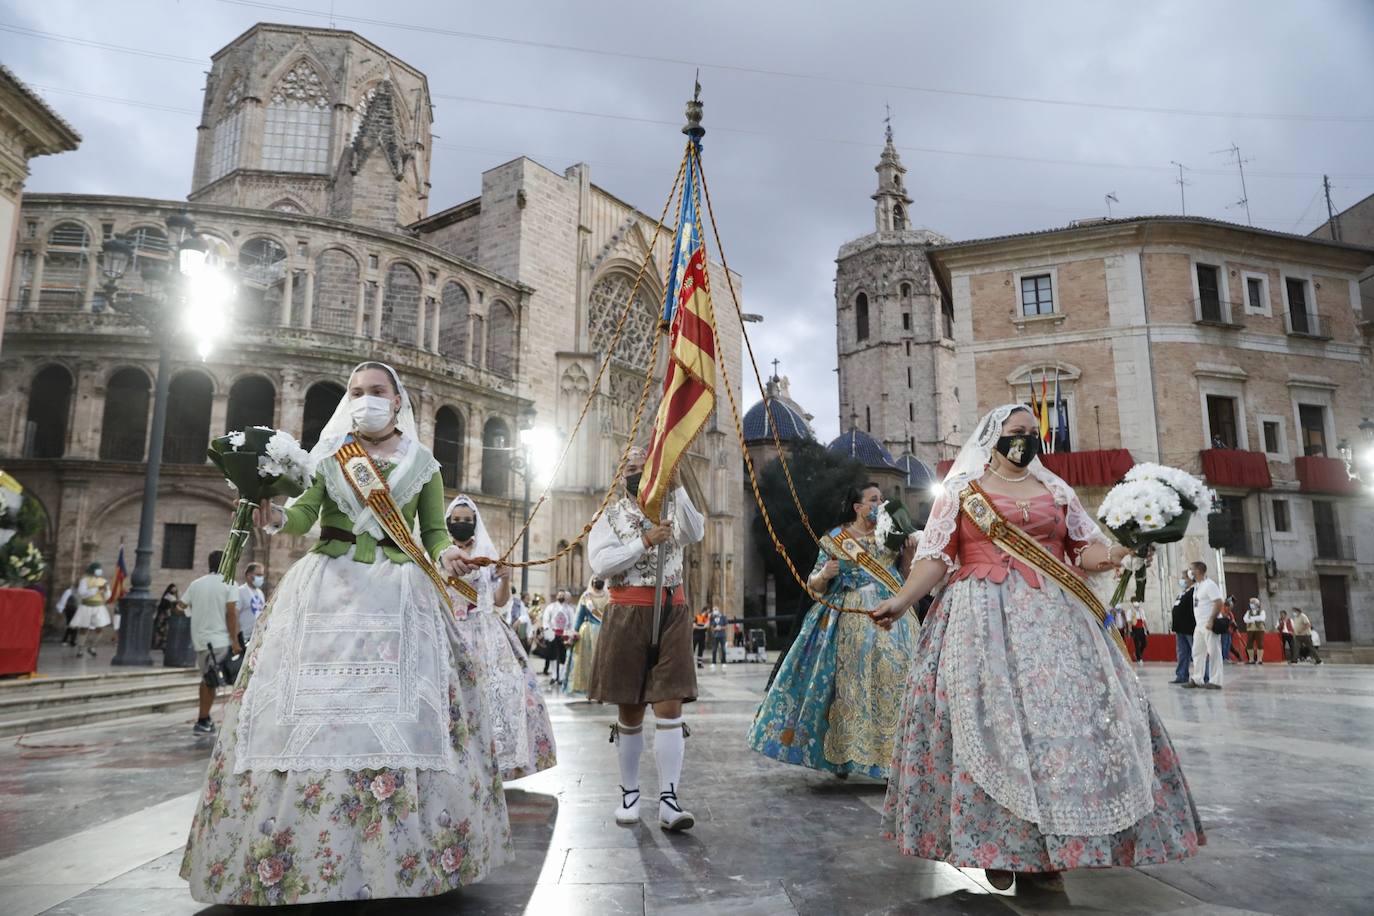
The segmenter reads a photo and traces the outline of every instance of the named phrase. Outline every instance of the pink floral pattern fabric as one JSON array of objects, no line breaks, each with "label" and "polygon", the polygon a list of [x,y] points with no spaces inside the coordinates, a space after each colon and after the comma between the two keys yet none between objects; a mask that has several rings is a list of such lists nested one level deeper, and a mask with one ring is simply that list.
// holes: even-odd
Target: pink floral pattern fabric
[{"label": "pink floral pattern fabric", "polygon": [[204,903],[276,905],[376,898],[433,896],[474,883],[509,858],[510,835],[501,777],[477,682],[477,668],[451,620],[445,625],[454,664],[448,682],[449,744],[458,762],[456,774],[435,770],[400,768],[324,771],[233,771],[234,736],[243,698],[253,676],[262,633],[271,639],[271,628],[263,625],[273,609],[270,604],[255,628],[247,658],[226,708],[181,866],[181,876],[190,882],[192,897]]},{"label": "pink floral pattern fabric", "polygon": [[[960,553],[960,570],[977,567],[982,574],[965,574],[949,584],[922,626],[909,679],[883,816],[886,837],[896,840],[903,854],[947,861],[954,865],[1031,872],[1087,867],[1153,864],[1193,855],[1206,838],[1168,735],[1128,665],[1083,605],[1050,582],[1031,583],[979,533],[961,527],[954,542]],[[1045,498],[1024,528],[1062,556],[1073,546],[1062,517],[1064,510]],[[999,509],[1016,523],[1023,520],[999,502]]]}]

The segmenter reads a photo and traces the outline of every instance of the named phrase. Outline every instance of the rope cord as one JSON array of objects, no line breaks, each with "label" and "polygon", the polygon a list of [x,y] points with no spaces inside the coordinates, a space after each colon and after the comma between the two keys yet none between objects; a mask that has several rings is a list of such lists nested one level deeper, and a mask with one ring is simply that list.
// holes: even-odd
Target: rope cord
[{"label": "rope cord", "polygon": [[[523,525],[498,561],[509,568],[528,568],[553,563],[567,555],[586,538],[609,504],[623,475],[628,454],[634,443],[648,400],[664,329],[661,321],[656,323],[655,335],[634,417],[616,471],[597,509],[580,533],[552,556],[523,562],[508,559],[528,531],[542,506],[547,500],[556,478],[597,395],[630,313],[637,301],[637,297],[668,214],[675,199],[680,213],[683,181],[689,157],[684,154],[678,173],[642,259],[625,307],[620,314],[611,340],[580,412],[548,481]],[[477,565],[484,565],[482,557],[472,561]],[[527,466],[524,473],[531,473]]]}]

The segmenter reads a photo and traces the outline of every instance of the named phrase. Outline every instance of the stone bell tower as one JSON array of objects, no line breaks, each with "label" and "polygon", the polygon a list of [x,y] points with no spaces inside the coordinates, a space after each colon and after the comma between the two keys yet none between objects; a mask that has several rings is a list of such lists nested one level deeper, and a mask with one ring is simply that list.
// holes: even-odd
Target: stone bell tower
[{"label": "stone bell tower", "polygon": [[351,31],[258,23],[214,55],[206,83],[190,200],[337,218],[392,232],[425,216],[428,201],[432,114],[430,95],[424,74]]},{"label": "stone bell tower", "polygon": [[943,457],[955,418],[953,315],[933,279],[925,253],[926,246],[949,241],[931,230],[910,228],[912,199],[906,187],[906,169],[895,147],[890,119],[877,166],[878,186],[873,196],[875,230],[840,247],[835,280],[840,429],[849,429],[852,424],[870,435],[895,457],[910,453],[932,465]]}]

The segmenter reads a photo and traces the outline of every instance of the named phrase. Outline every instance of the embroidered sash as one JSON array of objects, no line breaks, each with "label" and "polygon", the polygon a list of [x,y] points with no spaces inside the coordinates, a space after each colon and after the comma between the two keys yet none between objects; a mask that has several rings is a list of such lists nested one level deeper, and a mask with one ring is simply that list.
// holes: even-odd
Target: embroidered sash
[{"label": "embroidered sash", "polygon": [[970,483],[961,496],[961,510],[996,546],[1050,578],[1091,610],[1101,626],[1108,631],[1118,649],[1126,655],[1125,642],[1116,628],[1107,624],[1108,612],[1098,597],[1070,567],[1051,553],[1038,541],[1002,516],[986,493],[975,483]]},{"label": "embroidered sash", "polygon": [[446,588],[451,585],[470,604],[477,605],[478,597],[475,587],[460,578],[452,577],[446,579],[438,570],[422,546],[415,539],[383,476],[367,453],[356,440],[349,439],[339,448],[334,457],[344,477],[362,505],[371,512],[388,536],[436,585],[449,609],[454,610]]},{"label": "embroidered sash", "polygon": [[838,538],[825,534],[819,540],[819,546],[828,554],[837,560],[846,560],[859,566],[873,578],[886,587],[894,595],[901,589],[902,583],[895,576],[890,569],[865,549],[856,537],[842,530]]}]

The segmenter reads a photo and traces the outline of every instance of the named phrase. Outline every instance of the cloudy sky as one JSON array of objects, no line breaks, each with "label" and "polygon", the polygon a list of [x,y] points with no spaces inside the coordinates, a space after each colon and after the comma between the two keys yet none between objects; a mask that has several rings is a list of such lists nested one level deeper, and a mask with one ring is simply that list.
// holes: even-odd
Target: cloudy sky
[{"label": "cloudy sky", "polygon": [[[1174,160],[1186,164],[1187,212],[1245,222],[1240,182],[1223,149],[1237,144],[1245,160],[1250,217],[1258,227],[1306,233],[1326,218],[1320,175],[1329,173],[1338,210],[1374,192],[1374,3],[1364,0],[1289,2],[899,2],[494,3],[334,0],[332,21],[364,35],[428,74],[435,103],[434,208],[476,196],[482,171],[522,153],[557,169],[588,161],[596,183],[656,215],[677,167],[682,105],[699,64],[706,103],[706,164],[729,261],[745,277],[746,308],[766,317],[750,329],[760,359],[778,358],[824,439],[837,434],[832,261],[840,244],[869,231],[885,104],[889,106],[915,202],[912,221],[958,239],[1061,225],[1075,218],[1105,215],[1104,195],[1116,193],[1115,216],[1179,212]],[[35,162],[29,189],[181,198],[187,193],[205,70],[210,54],[258,20],[328,26],[330,0],[108,0],[0,0],[0,59],[41,92],[85,137],[78,152]]]}]

